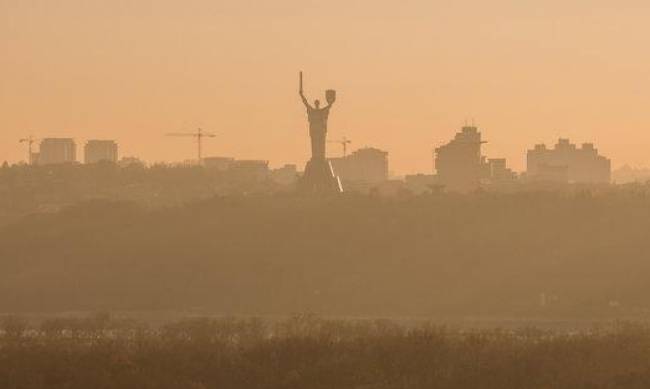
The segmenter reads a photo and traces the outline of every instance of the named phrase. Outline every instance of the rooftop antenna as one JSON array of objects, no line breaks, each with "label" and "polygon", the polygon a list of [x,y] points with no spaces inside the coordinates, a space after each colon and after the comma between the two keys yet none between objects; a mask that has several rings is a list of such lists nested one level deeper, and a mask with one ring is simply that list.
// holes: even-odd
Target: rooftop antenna
[{"label": "rooftop antenna", "polygon": [[33,164],[33,155],[32,148],[33,144],[38,140],[31,135],[26,138],[19,139],[19,143],[27,143],[28,147],[28,164],[31,165]]},{"label": "rooftop antenna", "polygon": [[203,128],[198,128],[196,132],[190,133],[170,133],[166,134],[167,136],[182,137],[193,137],[197,139],[198,153],[198,161],[199,165],[203,166],[202,148],[202,144],[203,138],[212,138],[217,136],[212,133],[203,132]]}]

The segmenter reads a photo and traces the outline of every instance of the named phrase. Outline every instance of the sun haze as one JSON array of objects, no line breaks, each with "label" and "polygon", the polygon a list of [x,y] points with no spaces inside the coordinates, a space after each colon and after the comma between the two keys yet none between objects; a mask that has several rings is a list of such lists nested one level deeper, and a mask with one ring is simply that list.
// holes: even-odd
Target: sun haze
[{"label": "sun haze", "polygon": [[[337,106],[329,121],[330,137],[350,137],[353,147],[374,146],[389,151],[391,170],[398,174],[431,171],[431,149],[452,137],[466,119],[474,118],[488,141],[487,155],[506,158],[516,170],[525,169],[525,150],[537,143],[552,143],[561,135],[579,143],[592,142],[617,165],[649,165],[650,50],[648,46],[650,3],[632,0],[618,4],[601,0],[495,1],[385,0],[339,1],[151,0],[119,1],[75,0],[45,1],[0,0],[0,160],[17,161],[26,158],[19,137],[69,136],[81,141],[94,138],[118,140],[123,155],[135,155],[150,161],[176,161],[193,157],[194,145],[190,139],[165,138],[164,133],[203,127],[219,135],[205,143],[205,155],[271,160],[272,166],[295,162],[303,166],[309,157],[309,140],[304,111],[298,95],[298,71],[305,71],[305,96],[324,100],[325,89],[337,89]],[[330,147],[330,155],[340,150]]]}]

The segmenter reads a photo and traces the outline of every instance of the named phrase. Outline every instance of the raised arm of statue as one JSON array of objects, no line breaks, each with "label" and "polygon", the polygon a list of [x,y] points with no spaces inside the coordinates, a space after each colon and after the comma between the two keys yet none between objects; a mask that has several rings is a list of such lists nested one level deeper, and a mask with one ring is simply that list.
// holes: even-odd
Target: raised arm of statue
[{"label": "raised arm of statue", "polygon": [[307,109],[313,109],[310,105],[308,101],[304,95],[303,88],[303,73],[301,70],[299,73],[299,94],[303,102],[303,103]]},{"label": "raised arm of statue", "polygon": [[300,93],[299,93],[304,105],[305,105],[306,108],[310,109],[312,108],[309,103],[305,96],[304,95],[303,91],[301,89]]}]

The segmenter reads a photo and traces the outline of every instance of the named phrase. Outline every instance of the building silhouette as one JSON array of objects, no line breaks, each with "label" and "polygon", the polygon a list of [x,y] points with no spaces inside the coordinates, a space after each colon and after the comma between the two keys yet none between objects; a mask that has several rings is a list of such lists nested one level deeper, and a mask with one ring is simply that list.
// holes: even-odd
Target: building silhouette
[{"label": "building silhouette", "polygon": [[219,171],[225,171],[229,170],[235,159],[230,157],[204,157],[203,160],[203,165],[205,168],[218,170]]},{"label": "building silhouette", "polygon": [[[209,157],[203,158],[203,166],[207,169],[223,172],[231,179],[248,182],[261,182],[272,178],[272,171],[269,167],[269,161],[263,160],[240,160],[230,157],[220,157]],[[292,165],[294,173],[295,175],[295,166]]]},{"label": "building silhouette", "polygon": [[89,140],[84,147],[84,162],[87,164],[92,164],[102,162],[106,162],[117,163],[118,159],[118,146],[116,142],[112,140]]},{"label": "building silhouette", "polygon": [[126,156],[128,157],[123,157],[117,162],[118,166],[123,167],[121,168],[135,167],[139,167],[143,168],[147,166],[146,162],[137,157],[133,156]]},{"label": "building silhouette", "polygon": [[484,142],[481,137],[481,134],[476,126],[465,126],[455,136],[450,142],[435,149],[435,157],[434,163],[437,174],[437,181],[447,189],[451,191],[466,192],[479,188],[480,184],[481,178],[485,173],[485,162],[481,154],[481,147]]},{"label": "building silhouette", "polygon": [[429,182],[427,186],[433,185],[433,191],[438,191],[442,188],[449,191],[460,192],[468,192],[478,189],[484,185],[495,187],[505,184],[511,185],[517,180],[517,174],[507,166],[507,161],[503,158],[488,158],[482,155],[481,146],[486,142],[482,140],[482,135],[475,126],[465,126],[455,136],[453,140],[435,149],[434,154],[434,167],[437,174],[433,177],[411,177],[411,185],[422,190],[425,181]]},{"label": "building silhouette", "polygon": [[243,181],[260,182],[268,179],[270,175],[269,162],[264,160],[233,160],[228,169],[228,171],[232,177]]},{"label": "building silhouette", "polygon": [[376,148],[367,147],[355,151],[349,155],[343,157],[330,159],[334,172],[341,180],[344,184],[348,183],[369,184],[377,184],[388,180],[388,152],[380,150]]},{"label": "building silhouette", "polygon": [[34,162],[40,165],[58,164],[76,162],[76,144],[74,140],[70,138],[44,138],[40,144],[40,151],[38,154],[34,154]]},{"label": "building silhouette", "polygon": [[298,173],[296,164],[287,164],[279,168],[271,170],[271,179],[275,182],[282,185],[294,185],[298,178]]},{"label": "building silhouette", "polygon": [[487,179],[490,183],[495,184],[514,181],[517,177],[517,174],[511,169],[507,167],[507,162],[505,158],[491,158],[487,159],[483,158],[483,178]]},{"label": "building silhouette", "polygon": [[584,143],[581,148],[577,148],[575,144],[570,143],[569,139],[560,138],[558,142],[553,149],[549,149],[543,144],[539,144],[527,152],[527,175],[530,180],[576,183],[609,183],[611,179],[611,161],[607,158],[600,155],[592,143]]}]

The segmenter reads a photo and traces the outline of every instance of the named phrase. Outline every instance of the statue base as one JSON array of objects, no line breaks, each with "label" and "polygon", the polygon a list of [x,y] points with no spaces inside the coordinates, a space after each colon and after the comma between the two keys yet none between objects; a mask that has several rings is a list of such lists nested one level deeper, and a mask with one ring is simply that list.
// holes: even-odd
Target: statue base
[{"label": "statue base", "polygon": [[306,165],[303,177],[300,180],[298,184],[299,191],[302,193],[315,194],[327,194],[342,193],[343,189],[339,178],[335,175],[330,162],[326,160],[319,160],[311,159]]}]

